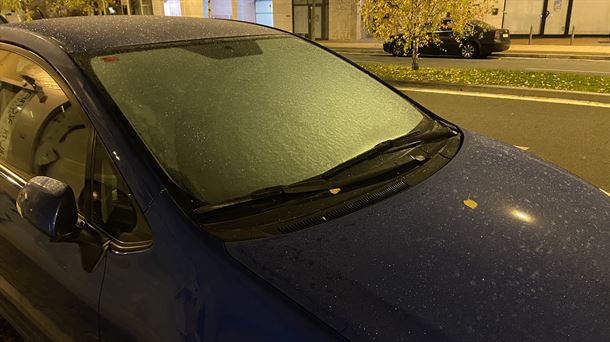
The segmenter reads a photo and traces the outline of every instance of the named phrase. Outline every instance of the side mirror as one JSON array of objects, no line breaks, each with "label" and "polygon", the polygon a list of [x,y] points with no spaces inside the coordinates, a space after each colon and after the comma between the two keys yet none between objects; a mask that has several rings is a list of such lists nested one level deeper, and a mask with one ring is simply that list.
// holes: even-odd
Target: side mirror
[{"label": "side mirror", "polygon": [[76,226],[77,216],[77,208],[74,194],[71,188],[66,184],[55,179],[42,176],[37,176],[33,178],[19,191],[16,202],[17,211],[24,218],[39,230],[51,238],[52,241],[56,241],[80,231]]}]

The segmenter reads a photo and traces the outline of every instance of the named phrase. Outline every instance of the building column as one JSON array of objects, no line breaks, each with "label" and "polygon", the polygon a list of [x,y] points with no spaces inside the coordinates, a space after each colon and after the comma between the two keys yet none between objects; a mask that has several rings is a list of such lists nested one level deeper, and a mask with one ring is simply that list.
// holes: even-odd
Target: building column
[{"label": "building column", "polygon": [[180,1],[181,5],[181,10],[182,16],[189,17],[199,17],[199,18],[203,17],[203,13],[204,9],[203,6],[203,2],[200,0],[182,0]]},{"label": "building column", "polygon": [[329,1],[329,34],[328,39],[349,40],[357,39],[358,31],[358,27],[357,20],[359,19],[358,10],[358,2],[351,0],[336,0],[332,1]]},{"label": "building column", "polygon": [[273,0],[273,17],[274,27],[285,30],[291,32],[293,31],[292,4],[292,0]]},{"label": "building column", "polygon": [[361,7],[364,1],[365,0],[360,0],[358,3],[356,19],[357,19],[356,28],[356,39],[359,40],[363,39],[363,31],[364,31],[362,19]]},{"label": "building column", "polygon": [[235,20],[239,20],[238,5],[238,0],[231,0],[232,2],[232,14],[231,19]]},{"label": "building column", "polygon": [[[158,16],[164,16],[164,1],[162,0],[152,0],[152,5],[153,15]],[[129,3],[129,1],[126,2]]]}]

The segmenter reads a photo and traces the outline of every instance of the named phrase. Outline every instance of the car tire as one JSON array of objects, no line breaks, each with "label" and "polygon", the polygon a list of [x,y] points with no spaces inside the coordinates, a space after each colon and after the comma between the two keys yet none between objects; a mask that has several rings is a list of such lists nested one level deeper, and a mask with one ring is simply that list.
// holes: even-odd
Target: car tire
[{"label": "car tire", "polygon": [[406,56],[406,55],[403,49],[395,42],[391,45],[391,53],[393,56],[400,57]]},{"label": "car tire", "polygon": [[471,42],[465,42],[461,45],[460,50],[460,54],[463,58],[468,59],[470,59],[475,58],[479,56],[479,51],[478,47],[475,43]]}]

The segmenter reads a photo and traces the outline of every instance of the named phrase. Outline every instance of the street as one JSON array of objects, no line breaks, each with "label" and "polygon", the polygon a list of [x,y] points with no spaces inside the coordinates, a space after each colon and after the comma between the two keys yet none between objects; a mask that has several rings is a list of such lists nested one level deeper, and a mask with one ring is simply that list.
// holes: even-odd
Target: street
[{"label": "street", "polygon": [[610,119],[610,107],[552,103],[553,99],[546,102],[520,100],[516,97],[502,98],[496,94],[489,97],[459,95],[453,92],[447,94],[435,89],[430,92],[425,90],[406,90],[405,93],[437,114],[464,128],[493,137],[501,141],[524,148],[533,153],[568,170],[600,188],[610,191]]},{"label": "street", "polygon": [[[610,60],[604,60],[575,59],[553,58],[504,57],[503,57],[493,55],[485,59],[471,59],[467,60],[459,57],[444,57],[428,56],[420,58],[420,67],[448,68],[475,68],[515,70],[525,71],[565,72],[591,75],[610,76]],[[351,49],[335,49],[335,51],[355,62],[360,63],[375,63],[398,64],[411,65],[411,57],[395,57],[381,50]]]},{"label": "street", "polygon": [[[610,122],[607,117],[610,113],[610,95],[602,97],[600,105],[596,105],[601,97],[589,98],[586,93],[569,95],[572,99],[578,97],[580,101],[566,100],[564,94],[558,91],[556,96],[534,97],[521,96],[520,92],[506,90],[506,95],[502,95],[503,90],[492,90],[479,89],[474,92],[453,91],[440,89],[428,89],[416,86],[402,88],[396,87],[437,114],[467,129],[490,136],[506,143],[518,146],[579,176],[596,186],[605,190],[610,190]],[[421,57],[419,66],[440,68],[497,69],[528,71],[564,72],[591,75],[610,76],[610,60],[510,57],[491,56],[490,58],[466,60],[458,57]],[[377,49],[334,49],[356,63],[381,63],[410,65],[411,61],[410,57],[395,57]]]}]

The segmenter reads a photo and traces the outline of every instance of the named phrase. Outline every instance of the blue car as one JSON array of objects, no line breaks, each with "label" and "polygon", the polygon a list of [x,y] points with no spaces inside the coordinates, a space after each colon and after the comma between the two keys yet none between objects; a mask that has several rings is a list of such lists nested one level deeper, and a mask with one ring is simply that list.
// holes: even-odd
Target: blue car
[{"label": "blue car", "polygon": [[0,312],[25,338],[33,340],[179,341],[214,340],[281,341],[366,340],[503,340],[604,340],[610,336],[610,197],[578,178],[527,153],[453,125],[341,57],[289,33],[247,23],[189,18],[125,16],[53,19],[0,26]]}]

